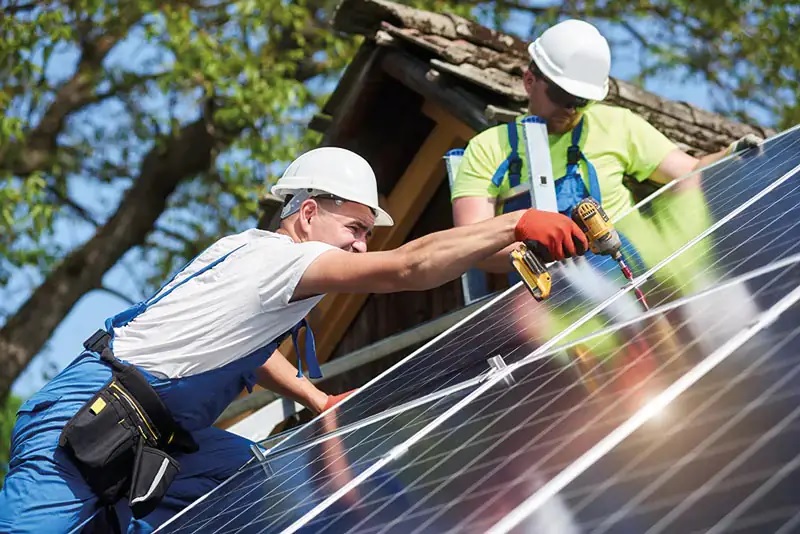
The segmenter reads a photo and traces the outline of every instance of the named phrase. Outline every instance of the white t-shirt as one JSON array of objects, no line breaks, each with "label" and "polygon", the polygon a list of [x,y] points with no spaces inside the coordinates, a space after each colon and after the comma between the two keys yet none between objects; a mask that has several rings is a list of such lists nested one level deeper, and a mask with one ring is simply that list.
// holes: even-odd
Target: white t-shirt
[{"label": "white t-shirt", "polygon": [[321,254],[335,248],[322,242],[295,243],[286,235],[254,229],[220,239],[189,264],[160,294],[229,252],[234,251],[223,261],[177,288],[124,327],[115,329],[114,352],[117,357],[161,377],[176,378],[189,376],[218,368],[248,355],[293,327],[322,299],[323,295],[289,303],[295,288],[308,266]]}]

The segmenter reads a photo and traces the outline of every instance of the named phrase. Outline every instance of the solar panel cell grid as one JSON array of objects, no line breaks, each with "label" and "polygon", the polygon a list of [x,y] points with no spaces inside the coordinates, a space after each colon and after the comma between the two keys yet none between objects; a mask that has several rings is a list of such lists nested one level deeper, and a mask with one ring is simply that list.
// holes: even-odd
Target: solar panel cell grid
[{"label": "solar panel cell grid", "polygon": [[797,445],[800,439],[800,359],[798,317],[793,309],[794,326],[785,321],[766,331],[736,351],[728,363],[714,370],[664,412],[662,424],[640,430],[569,485],[561,495],[569,502],[571,512],[585,532],[723,532],[735,525],[740,529],[755,532],[774,532],[800,512],[796,496],[800,487],[797,471],[800,466]]},{"label": "solar panel cell grid", "polygon": [[251,464],[204,500],[199,506],[189,509],[163,528],[168,532],[221,532],[249,525],[260,525],[260,529],[274,532],[278,524],[291,522],[350,479],[353,475],[401,443],[446,409],[463,398],[467,391],[452,394],[440,400],[404,411],[394,416],[311,445],[282,454],[270,455],[268,462]]}]

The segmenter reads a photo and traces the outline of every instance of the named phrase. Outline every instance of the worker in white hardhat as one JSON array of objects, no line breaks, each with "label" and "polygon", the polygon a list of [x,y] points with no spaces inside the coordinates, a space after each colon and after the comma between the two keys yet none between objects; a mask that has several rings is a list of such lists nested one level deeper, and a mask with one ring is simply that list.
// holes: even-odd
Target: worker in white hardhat
[{"label": "worker in white hardhat", "polygon": [[429,289],[454,279],[470,267],[516,241],[537,241],[556,259],[582,254],[588,245],[582,231],[566,216],[529,209],[425,236],[393,250],[367,253],[368,238],[375,226],[392,226],[392,218],[379,205],[375,174],[367,161],[351,151],[327,146],[307,152],[292,162],[271,191],[285,200],[280,228],[275,232],[252,229],[220,239],[194,259],[151,298],[107,320],[104,327],[84,342],[85,349],[72,363],[21,407],[12,438],[10,469],[0,496],[0,532],[67,532],[86,523],[99,508],[116,510],[123,531],[149,532],[234,473],[251,457],[250,441],[212,426],[229,402],[256,383],[299,402],[317,414],[333,407],[343,396],[328,396],[300,373],[303,364],[312,378],[321,376],[310,336],[306,338],[306,351],[295,366],[276,351],[281,341],[289,335],[296,339],[305,317],[327,292],[378,293]]},{"label": "worker in white hardhat", "polygon": [[[609,216],[615,219],[634,205],[632,193],[623,183],[623,179],[663,184],[716,161],[727,155],[759,144],[761,139],[751,134],[733,143],[726,149],[697,159],[684,152],[641,117],[630,110],[600,103],[608,95],[611,58],[608,42],[593,25],[581,20],[566,20],[549,28],[528,46],[530,62],[523,76],[524,87],[529,99],[527,112],[546,121],[559,212],[568,214],[579,201],[590,195],[600,202]],[[529,192],[514,187],[528,181],[521,130],[520,119],[485,130],[472,139],[466,149],[452,187],[453,216],[456,226],[469,225],[500,214],[531,206]],[[490,272],[507,272],[511,269],[506,250],[491,256],[479,266]],[[642,235],[640,241],[654,241]]]}]

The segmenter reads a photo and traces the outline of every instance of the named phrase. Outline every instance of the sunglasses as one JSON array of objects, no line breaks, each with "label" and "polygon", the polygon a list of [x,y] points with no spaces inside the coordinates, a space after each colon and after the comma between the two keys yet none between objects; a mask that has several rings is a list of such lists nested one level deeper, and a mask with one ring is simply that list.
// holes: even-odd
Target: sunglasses
[{"label": "sunglasses", "polygon": [[571,109],[579,109],[587,106],[591,102],[588,99],[572,95],[560,87],[554,82],[548,78],[532,63],[530,69],[533,75],[546,83],[546,94],[551,101],[559,107]]}]

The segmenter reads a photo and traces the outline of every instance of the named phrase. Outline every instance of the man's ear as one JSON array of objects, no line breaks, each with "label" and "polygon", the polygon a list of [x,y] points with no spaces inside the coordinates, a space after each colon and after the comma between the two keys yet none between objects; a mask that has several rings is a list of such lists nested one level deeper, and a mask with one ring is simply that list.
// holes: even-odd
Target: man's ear
[{"label": "man's ear", "polygon": [[523,83],[526,93],[530,96],[532,91],[533,85],[535,81],[535,77],[530,69],[526,69],[523,75]]},{"label": "man's ear", "polygon": [[319,206],[315,200],[311,199],[306,199],[301,205],[298,211],[299,217],[299,221],[303,230],[307,232],[309,230],[311,219],[319,214]]}]

